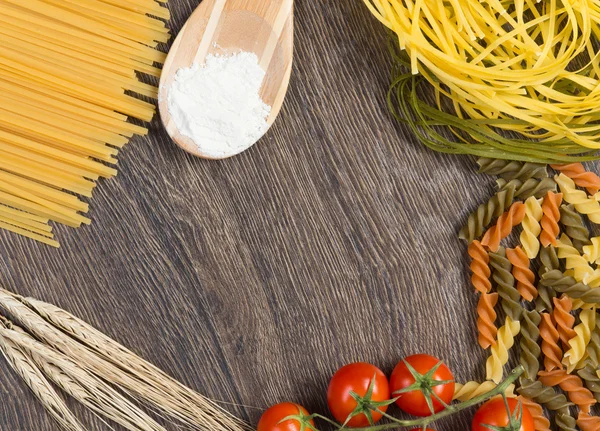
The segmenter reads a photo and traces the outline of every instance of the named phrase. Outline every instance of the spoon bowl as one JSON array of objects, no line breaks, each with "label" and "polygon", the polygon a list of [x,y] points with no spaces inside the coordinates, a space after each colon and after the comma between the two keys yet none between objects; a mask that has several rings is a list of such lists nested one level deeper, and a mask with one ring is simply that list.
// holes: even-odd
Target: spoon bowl
[{"label": "spoon bowl", "polygon": [[[266,73],[260,92],[261,99],[272,108],[267,119],[267,130],[274,122],[281,108],[289,83],[291,73],[293,53],[293,0],[203,0],[180,31],[171,48],[163,68],[159,88],[159,109],[161,119],[168,133],[177,145],[186,151],[200,157],[214,159],[214,155],[204,153],[194,141],[188,137],[181,135],[169,113],[168,104],[168,92],[180,68],[188,68],[195,64],[204,64],[207,55],[232,55],[242,51],[254,53],[258,58],[259,64]],[[226,154],[222,159],[236,154]]]}]

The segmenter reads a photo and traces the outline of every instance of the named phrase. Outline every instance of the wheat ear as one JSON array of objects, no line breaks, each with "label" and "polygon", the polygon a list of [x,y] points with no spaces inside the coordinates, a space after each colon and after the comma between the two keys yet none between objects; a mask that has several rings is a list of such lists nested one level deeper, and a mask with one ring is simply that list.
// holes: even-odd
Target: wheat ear
[{"label": "wheat ear", "polygon": [[247,424],[226,411],[209,399],[188,388],[88,324],[56,306],[29,298],[23,298],[10,292],[0,289],[0,305],[12,314],[32,333],[46,343],[69,356],[76,358],[82,366],[113,384],[117,385],[134,397],[157,408],[167,415],[197,429],[213,431],[244,431],[252,429]]},{"label": "wheat ear", "polygon": [[[18,347],[10,340],[0,336],[0,351],[14,371],[21,377],[36,397],[42,404],[46,410],[61,427],[67,431],[85,431],[84,427],[69,409],[62,398],[54,389],[51,384],[32,360]],[[9,329],[11,324],[0,315],[0,328]]]},{"label": "wheat ear", "polygon": [[16,327],[11,328],[3,327],[0,331],[0,336],[13,343],[26,354],[45,375],[67,393],[95,413],[121,425],[131,431],[164,431],[166,430],[144,412],[100,379],[84,370],[73,360],[40,342]]},{"label": "wheat ear", "polygon": [[[163,392],[159,397],[161,404],[151,403],[162,409],[163,412],[187,424],[200,429],[220,429],[232,431],[252,429],[248,425],[220,407],[211,400],[201,395],[172,378],[155,366],[141,358],[117,342],[82,320],[62,309],[51,304],[31,298],[18,298],[49,322],[81,342],[108,361],[123,368],[141,380],[147,382],[154,388],[158,389]],[[158,398],[152,396],[151,401]]]}]

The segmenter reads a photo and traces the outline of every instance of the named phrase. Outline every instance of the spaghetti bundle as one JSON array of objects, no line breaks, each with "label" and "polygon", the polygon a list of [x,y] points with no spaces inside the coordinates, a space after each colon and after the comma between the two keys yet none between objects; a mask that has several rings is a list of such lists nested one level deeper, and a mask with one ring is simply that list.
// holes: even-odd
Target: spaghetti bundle
[{"label": "spaghetti bundle", "polygon": [[[600,101],[600,61],[597,50],[600,27],[600,2],[596,0],[577,1],[567,0],[530,1],[474,0],[425,1],[421,0],[363,0],[375,17],[397,35],[394,53],[399,65],[407,66],[410,72],[399,72],[390,92],[390,105],[394,113],[409,123],[422,142],[439,151],[526,161],[578,161],[594,158],[594,150],[600,148],[600,127],[598,108]],[[417,83],[427,81],[435,90],[436,104],[428,104],[417,95]],[[439,134],[434,127],[448,125],[457,139],[450,140]],[[518,133],[507,137],[506,131]]]},{"label": "spaghetti bundle", "polygon": [[89,207],[80,197],[91,197],[97,180],[114,176],[117,152],[135,135],[146,135],[147,129],[128,122],[128,117],[150,122],[155,112],[155,105],[138,97],[157,98],[157,88],[139,81],[136,71],[158,77],[161,70],[156,66],[164,61],[165,54],[155,49],[158,44],[168,41],[170,35],[163,20],[169,19],[169,9],[153,0],[0,0],[0,227],[56,247],[50,221],[73,227],[91,223],[85,215]]}]

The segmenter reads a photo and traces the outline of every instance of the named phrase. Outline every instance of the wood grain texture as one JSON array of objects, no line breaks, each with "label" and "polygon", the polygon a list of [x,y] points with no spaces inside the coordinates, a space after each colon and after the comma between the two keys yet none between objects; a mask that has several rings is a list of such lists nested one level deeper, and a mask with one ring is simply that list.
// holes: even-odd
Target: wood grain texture
[{"label": "wood grain texture", "polygon": [[[475,309],[476,297],[469,285],[466,246],[455,234],[470,212],[493,192],[494,178],[477,175],[474,159],[436,154],[415,142],[409,131],[391,118],[385,100],[390,68],[385,29],[370,16],[361,1],[299,1],[295,4],[295,57],[289,93],[277,122],[257,146],[227,161],[205,161],[187,154],[171,142],[156,118],[148,137],[136,139],[121,152],[119,177],[101,183],[91,205],[92,226],[77,230],[56,227],[63,247],[58,251],[1,231],[0,283],[8,288],[56,304],[86,320],[203,394],[232,404],[230,410],[255,424],[264,408],[276,402],[290,400],[303,404],[311,411],[326,413],[325,393],[329,377],[343,364],[359,360],[375,363],[388,373],[403,355],[427,351],[446,359],[459,381],[484,379],[486,357],[477,344]],[[57,428],[11,371],[0,373],[0,431],[49,431]],[[178,31],[199,2],[195,0],[170,0],[173,31]],[[470,412],[435,425],[438,431],[468,429]],[[106,429],[99,421],[86,417],[91,430]]]}]

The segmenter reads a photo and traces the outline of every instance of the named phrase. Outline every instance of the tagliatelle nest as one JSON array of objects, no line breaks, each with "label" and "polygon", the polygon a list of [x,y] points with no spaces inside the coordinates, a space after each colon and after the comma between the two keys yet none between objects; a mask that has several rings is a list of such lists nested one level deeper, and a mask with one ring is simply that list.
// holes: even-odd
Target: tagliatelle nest
[{"label": "tagliatelle nest", "polygon": [[[406,115],[406,106],[412,109],[413,123],[420,126],[449,125],[460,138],[458,143],[448,142],[431,133],[426,133],[424,138],[433,140],[433,148],[441,150],[524,160],[551,161],[591,158],[589,152],[600,147],[600,80],[600,67],[597,49],[600,30],[600,1],[503,1],[453,0],[442,1],[364,0],[371,12],[386,26],[396,34],[402,55],[397,51],[397,59],[410,68],[410,72],[399,76],[393,88],[401,98],[400,109]],[[406,82],[417,75],[433,86],[436,93],[437,106],[432,111],[418,105],[410,97],[416,90],[416,81]],[[494,142],[489,143],[487,133],[501,130],[517,131],[521,138],[504,142],[499,135],[493,135]],[[456,130],[452,120],[470,120],[474,133],[460,125]],[[448,98],[451,109],[443,109],[443,98]],[[573,158],[567,155],[584,153]],[[450,119],[439,114],[451,114]]]}]

